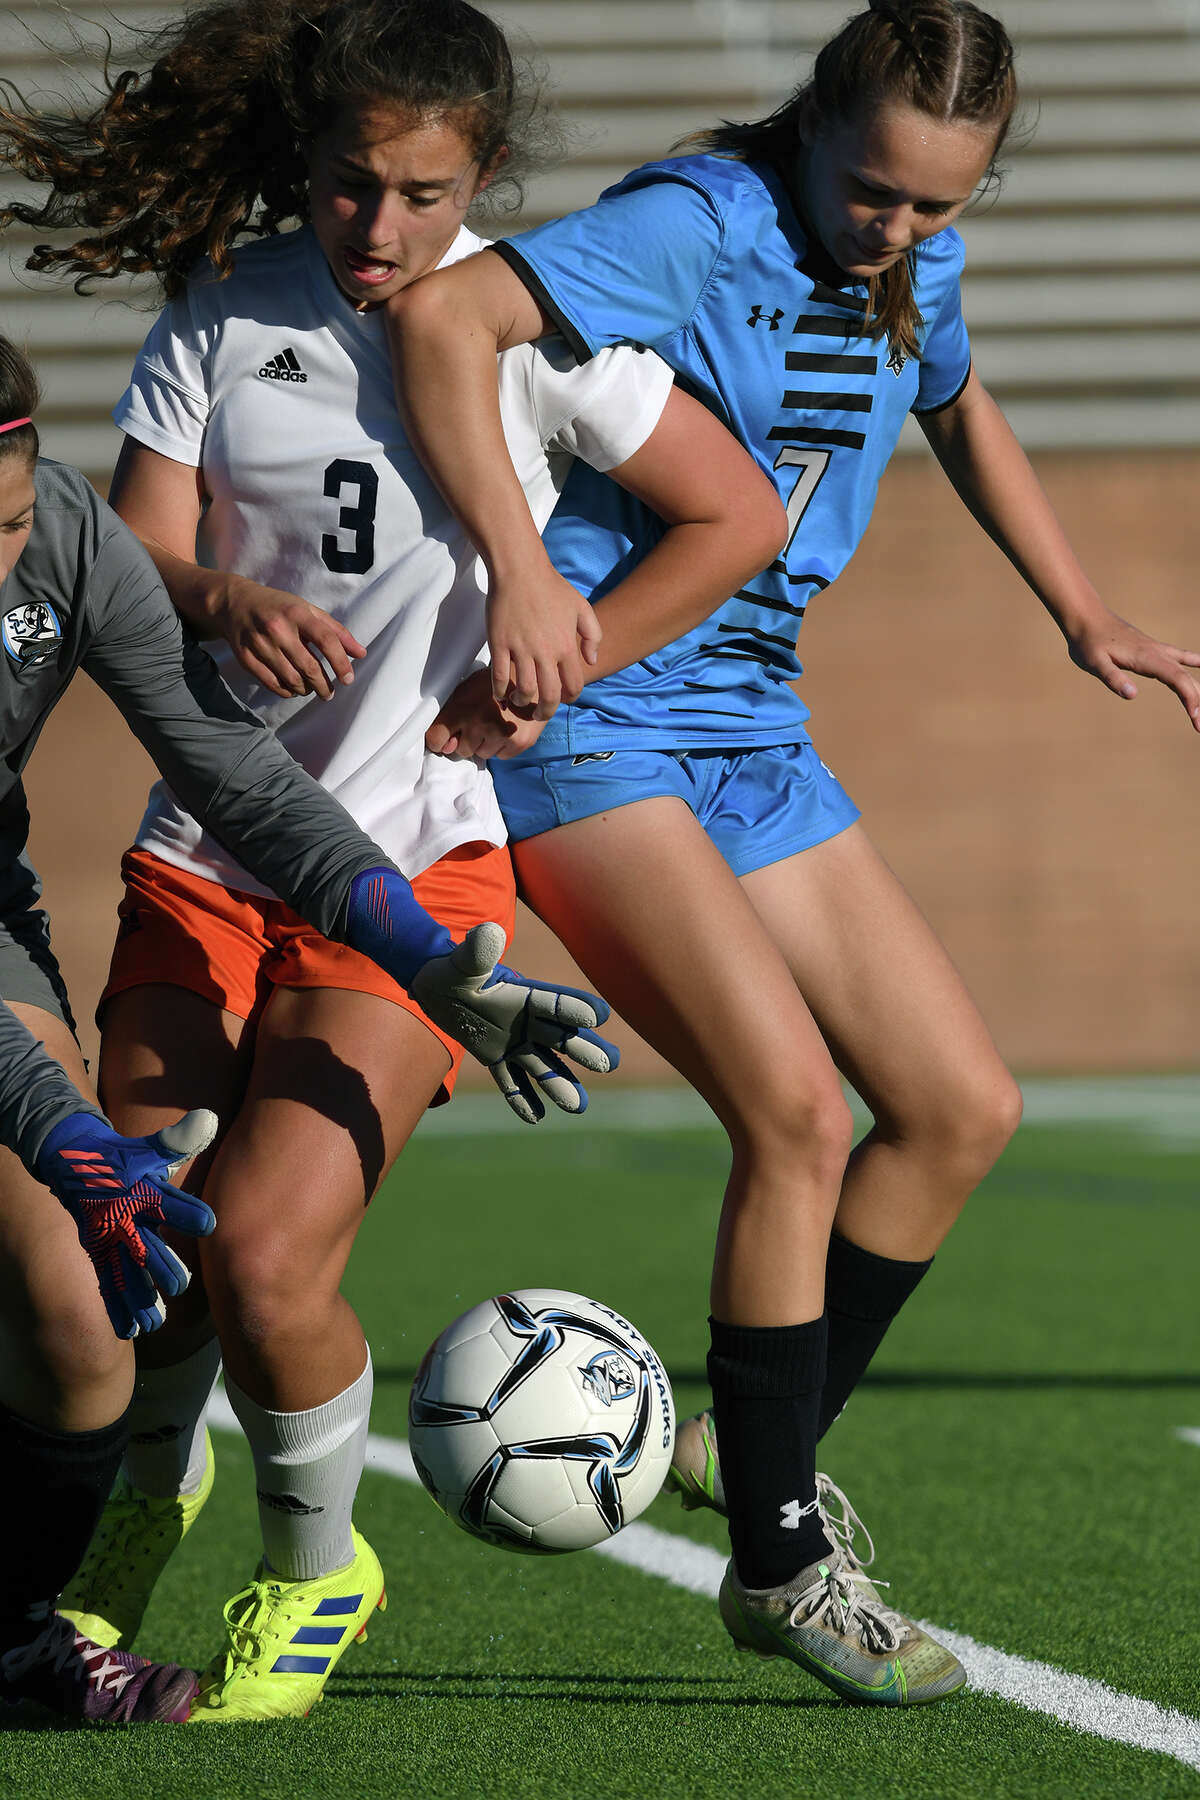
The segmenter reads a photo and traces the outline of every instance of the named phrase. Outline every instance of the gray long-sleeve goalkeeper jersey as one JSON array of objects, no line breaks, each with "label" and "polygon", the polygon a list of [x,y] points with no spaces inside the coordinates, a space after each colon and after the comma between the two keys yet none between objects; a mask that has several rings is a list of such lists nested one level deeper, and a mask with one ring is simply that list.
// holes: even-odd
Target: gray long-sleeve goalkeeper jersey
[{"label": "gray long-sleeve goalkeeper jersey", "polygon": [[[207,655],[182,627],[153,565],[138,541],[75,469],[42,459],[35,472],[36,513],[27,547],[0,589],[0,857],[15,858],[26,847],[27,815],[21,775],[45,721],[80,665],[105,689],[183,803],[253,874],[326,935],[344,942],[347,902],[354,875],[389,861],[332,797],[296,765],[259,721],[230,694]],[[54,1124],[74,1111],[95,1111],[7,1006],[0,1005],[0,1137],[32,1170],[39,1147]]]}]

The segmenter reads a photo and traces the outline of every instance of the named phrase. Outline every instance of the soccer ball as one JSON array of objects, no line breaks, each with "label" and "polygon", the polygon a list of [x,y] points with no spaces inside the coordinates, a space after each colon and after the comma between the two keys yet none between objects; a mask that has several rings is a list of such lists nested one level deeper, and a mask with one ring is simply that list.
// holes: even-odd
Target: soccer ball
[{"label": "soccer ball", "polygon": [[529,1289],[501,1295],[472,1308],[444,1330],[423,1358],[409,1401],[410,1446],[419,1477],[440,1508],[463,1529],[494,1545],[521,1552],[552,1553],[588,1547],[605,1540],[644,1510],[663,1485],[674,1442],[674,1405],[669,1383],[657,1354],[633,1325],[612,1308],[570,1292]]}]

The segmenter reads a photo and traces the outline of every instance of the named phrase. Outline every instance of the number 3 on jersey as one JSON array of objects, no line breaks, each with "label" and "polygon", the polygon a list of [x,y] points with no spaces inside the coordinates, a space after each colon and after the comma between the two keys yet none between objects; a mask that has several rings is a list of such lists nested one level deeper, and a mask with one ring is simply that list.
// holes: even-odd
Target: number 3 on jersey
[{"label": "number 3 on jersey", "polygon": [[[324,493],[327,498],[341,500],[346,487],[357,491],[357,504],[340,506],[337,533],[323,533],[321,541],[321,558],[329,570],[340,573],[363,574],[370,568],[374,559],[374,525],[377,504],[378,474],[371,465],[338,458],[329,464],[324,475]],[[343,541],[344,533],[353,533],[353,545],[349,548]]]},{"label": "number 3 on jersey", "polygon": [[786,499],[786,507],[789,530],[787,541],[774,568],[783,570],[802,518],[813,498],[830,462],[832,451],[785,444],[775,459],[774,468],[798,468],[799,474]]}]

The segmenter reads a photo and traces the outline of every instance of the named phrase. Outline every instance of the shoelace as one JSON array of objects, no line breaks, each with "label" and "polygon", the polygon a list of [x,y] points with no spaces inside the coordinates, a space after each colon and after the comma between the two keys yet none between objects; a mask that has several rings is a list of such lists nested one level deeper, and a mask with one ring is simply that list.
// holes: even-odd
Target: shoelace
[{"label": "shoelace", "polygon": [[229,1641],[225,1662],[225,1677],[230,1676],[238,1665],[252,1662],[259,1652],[262,1639],[274,1618],[282,1618],[288,1611],[279,1584],[256,1579],[227,1602],[223,1610]]},{"label": "shoelace", "polygon": [[[863,1572],[873,1564],[876,1552],[871,1534],[844,1493],[827,1474],[817,1471],[816,1484],[822,1519],[829,1535],[851,1570]],[[896,1610],[862,1595],[864,1602],[874,1608],[875,1614],[902,1638],[912,1634],[909,1622]],[[858,1533],[866,1540],[867,1554],[862,1556],[857,1549]],[[870,1581],[873,1588],[891,1586],[886,1580],[875,1577]]]},{"label": "shoelace", "polygon": [[73,1655],[77,1656],[86,1682],[100,1692],[110,1692],[119,1696],[133,1677],[134,1671],[110,1659],[109,1651],[81,1636],[60,1615],[54,1615],[30,1644],[11,1649],[0,1656],[0,1669],[8,1680],[17,1681],[40,1662],[48,1662],[56,1674],[61,1672]]},{"label": "shoelace", "polygon": [[847,1568],[823,1564],[817,1579],[799,1595],[789,1616],[789,1625],[794,1628],[807,1621],[829,1626],[846,1637],[856,1628],[863,1646],[871,1653],[882,1654],[895,1652],[910,1633],[909,1624],[898,1614],[867,1598],[855,1585]]},{"label": "shoelace", "polygon": [[[828,1533],[851,1567],[865,1570],[875,1561],[875,1548],[871,1534],[844,1493],[827,1474],[818,1471],[816,1475],[816,1490],[821,1516]],[[866,1541],[868,1552],[864,1557],[856,1549],[856,1537],[860,1532]]]}]

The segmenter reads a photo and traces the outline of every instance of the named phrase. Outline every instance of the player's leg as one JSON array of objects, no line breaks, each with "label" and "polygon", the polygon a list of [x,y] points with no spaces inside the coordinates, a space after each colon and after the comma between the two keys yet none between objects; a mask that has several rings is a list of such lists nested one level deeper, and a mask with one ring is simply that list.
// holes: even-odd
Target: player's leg
[{"label": "player's leg", "polygon": [[[196,1683],[192,1672],[131,1657],[114,1658],[80,1635],[55,1609],[58,1596],[77,1569],[117,1471],[127,1436],[127,1411],[133,1378],[133,1346],[112,1333],[92,1265],[78,1242],[73,1221],[59,1202],[5,1149],[0,1152],[0,1530],[6,1553],[0,1583],[0,1699],[32,1699],[74,1719],[128,1721],[185,1718]],[[76,1041],[63,1016],[10,999],[8,1003],[88,1098],[93,1090]]]},{"label": "player's leg", "polygon": [[[253,1048],[252,1017],[262,998],[258,972],[266,947],[262,927],[262,904],[175,868],[144,850],[133,849],[122,860],[125,889],[109,976],[101,1002],[100,1093],[108,1114],[122,1131],[140,1135],[156,1130],[194,1105],[210,1107],[226,1130],[239,1102]],[[212,1451],[204,1425],[207,1403],[219,1369],[219,1352],[207,1306],[196,1244],[178,1246],[192,1270],[192,1285],[169,1307],[163,1328],[138,1343],[137,1370],[124,1466],[79,1571],[64,1596],[64,1609],[95,1640],[129,1649],[158,1576],[206,1502],[213,1480]],[[193,1192],[201,1191],[212,1150],[178,1177]]]},{"label": "player's leg", "polygon": [[1002,1151],[1020,1119],[1020,1094],[948,955],[909,896],[858,825],[802,854],[761,868],[744,878],[745,891],[786,958],[841,1069],[872,1110],[875,1124],[851,1156],[839,1201],[828,1261],[829,1371],[822,1406],[821,1431],[837,1416],[900,1307],[914,1288],[969,1196]]},{"label": "player's leg", "polygon": [[[735,1162],[717,1249],[709,1371],[722,1435],[722,1468],[734,1555],[722,1591],[722,1616],[737,1647],[790,1657],[843,1695],[884,1704],[924,1703],[956,1690],[965,1678],[957,1659],[883,1602],[829,1534],[816,1483],[815,1442],[824,1366],[824,1262],[829,1212],[805,1203],[809,1194],[840,1184],[850,1135],[832,1062],[788,968],[735,876],[738,837],[754,824],[756,794],[740,788],[742,759],[714,757],[701,774],[700,759],[689,759],[709,829],[720,820],[723,785],[737,788],[720,826],[723,856],[687,809],[664,799],[624,805],[522,841],[514,854],[527,897],[563,937],[588,975],[636,1027],[706,1094],[730,1131]],[[840,793],[831,800],[772,805],[772,827],[804,842],[842,828],[852,808]],[[526,792],[551,783],[560,816],[567,804],[556,767],[532,776]],[[507,780],[503,797],[512,823],[519,810]]]},{"label": "player's leg", "polygon": [[[172,1554],[197,1519],[213,1487],[214,1459],[204,1420],[220,1366],[220,1352],[205,1296],[198,1244],[177,1244],[193,1274],[189,1290],[170,1304],[163,1327],[137,1344],[137,1371],[129,1414],[129,1437],[120,1474],[78,1570],[63,1594],[62,1608],[90,1639],[127,1650],[133,1645],[154,1586]],[[253,1031],[239,1015],[182,986],[145,982],[108,991],[103,1005],[100,1086],[105,1108],[119,1129],[133,1136],[154,1132],[188,1108],[187,1093],[217,1114],[223,1134],[239,1103],[253,1046]],[[213,1150],[176,1176],[181,1186],[200,1194]],[[138,972],[118,954],[113,963],[117,981]],[[147,939],[157,934],[148,916],[144,928]]]},{"label": "player's leg", "polygon": [[352,1508],[364,1460],[371,1394],[371,1364],[361,1325],[339,1287],[354,1238],[377,1186],[451,1068],[446,1045],[414,1014],[373,993],[281,988],[271,997],[259,1024],[254,1065],[240,1111],[215,1161],[204,1192],[220,1223],[205,1247],[205,1278],[226,1364],[226,1387],[253,1451],[264,1548],[263,1565],[226,1607],[229,1641],[204,1678],[194,1718],[205,1723],[306,1713],[319,1697],[327,1675],[383,1597],[383,1575],[372,1549],[352,1527]]},{"label": "player's leg", "polygon": [[619,806],[520,842],[514,856],[526,896],[620,1013],[707,1098],[729,1134],[734,1157],[720,1224],[713,1278],[710,1371],[722,1423],[725,1479],[735,1560],[756,1585],[770,1585],[830,1552],[814,1504],[816,1415],[824,1374],[824,1253],[849,1143],[849,1115],[828,1053],[784,963],[728,866],[683,800],[663,795]]},{"label": "player's leg", "polygon": [[[212,1722],[303,1713],[320,1697],[327,1674],[383,1598],[383,1576],[374,1553],[352,1526],[352,1506],[363,1463],[371,1393],[371,1366],[360,1323],[340,1291],[341,1276],[366,1206],[427,1105],[452,1086],[463,1054],[368,960],[322,939],[283,907],[270,925],[274,954],[267,966],[276,987],[259,1020],[254,1065],[237,1118],[216,1159],[205,1190],[220,1223],[205,1247],[206,1280],[228,1367],[228,1391],[254,1453],[265,1554],[257,1575],[227,1606],[228,1648],[210,1668],[194,1718]],[[507,850],[469,843],[447,854],[413,882],[420,901],[458,937],[482,917],[512,927],[516,891]]]}]

